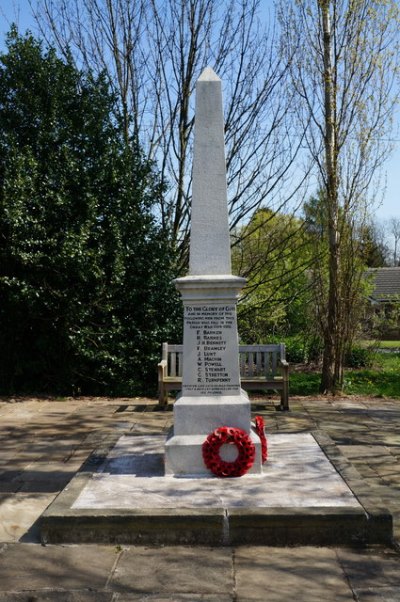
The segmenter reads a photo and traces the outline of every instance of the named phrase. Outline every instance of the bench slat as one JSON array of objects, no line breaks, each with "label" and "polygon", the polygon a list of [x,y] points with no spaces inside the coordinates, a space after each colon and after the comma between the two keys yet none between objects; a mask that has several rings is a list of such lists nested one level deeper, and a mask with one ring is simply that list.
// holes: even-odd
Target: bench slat
[{"label": "bench slat", "polygon": [[255,359],[256,353],[252,351],[248,355],[248,375],[253,377],[254,373]]},{"label": "bench slat", "polygon": [[245,374],[246,372],[246,356],[244,353],[240,353],[239,356],[239,366],[240,374]]},{"label": "bench slat", "polygon": [[258,376],[262,374],[263,372],[263,359],[265,354],[261,352],[257,352],[256,355],[256,372]]},{"label": "bench slat", "polygon": [[277,354],[278,353],[274,352],[272,354],[272,368],[271,372],[272,374],[276,374],[277,370]]},{"label": "bench slat", "polygon": [[265,358],[265,374],[266,378],[270,377],[272,373],[271,356],[271,354],[270,353],[266,353]]},{"label": "bench slat", "polygon": [[183,351],[183,345],[181,344],[173,344],[175,345],[170,344],[166,344],[167,346],[168,352],[173,352],[182,353]]},{"label": "bench slat", "polygon": [[176,352],[171,352],[170,355],[170,374],[171,376],[175,376],[177,375],[176,370]]}]

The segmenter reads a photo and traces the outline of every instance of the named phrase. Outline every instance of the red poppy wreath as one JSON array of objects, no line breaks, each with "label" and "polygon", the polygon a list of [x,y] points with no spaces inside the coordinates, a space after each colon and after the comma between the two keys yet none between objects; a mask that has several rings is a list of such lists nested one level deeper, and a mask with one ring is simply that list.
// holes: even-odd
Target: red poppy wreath
[{"label": "red poppy wreath", "polygon": [[[255,447],[248,434],[242,429],[231,427],[223,426],[216,429],[208,435],[202,446],[203,459],[206,466],[212,473],[219,477],[240,477],[247,473],[253,465],[255,458]],[[238,454],[234,461],[226,461],[221,458],[220,453],[220,449],[225,444],[232,445],[236,445]]]}]

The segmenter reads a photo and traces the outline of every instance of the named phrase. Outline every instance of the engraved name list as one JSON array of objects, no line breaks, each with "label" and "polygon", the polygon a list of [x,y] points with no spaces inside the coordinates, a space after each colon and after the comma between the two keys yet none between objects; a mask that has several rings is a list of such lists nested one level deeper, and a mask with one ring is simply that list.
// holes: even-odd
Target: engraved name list
[{"label": "engraved name list", "polygon": [[237,394],[240,387],[236,345],[233,346],[234,357],[232,359],[231,346],[232,337],[236,337],[236,305],[186,305],[184,311],[185,335],[190,341],[190,347],[195,354],[191,359],[188,376],[184,381],[183,387],[186,394],[193,395],[228,395]]}]

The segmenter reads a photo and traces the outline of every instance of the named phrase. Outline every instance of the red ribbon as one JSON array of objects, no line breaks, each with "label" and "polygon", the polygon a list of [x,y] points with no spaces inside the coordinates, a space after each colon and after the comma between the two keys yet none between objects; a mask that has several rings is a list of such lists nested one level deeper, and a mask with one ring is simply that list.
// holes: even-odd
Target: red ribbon
[{"label": "red ribbon", "polygon": [[265,433],[265,425],[264,420],[262,416],[255,416],[255,430],[261,441],[261,445],[262,463],[264,464],[266,461],[268,456],[267,441]]}]

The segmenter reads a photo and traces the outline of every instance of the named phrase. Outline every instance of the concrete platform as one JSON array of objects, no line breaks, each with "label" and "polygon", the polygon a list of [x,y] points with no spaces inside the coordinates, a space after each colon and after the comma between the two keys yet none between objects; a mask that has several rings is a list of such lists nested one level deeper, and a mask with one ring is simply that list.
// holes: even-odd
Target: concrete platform
[{"label": "concrete platform", "polygon": [[377,504],[371,506],[365,484],[357,478],[354,468],[341,455],[329,437],[320,432],[294,434],[273,434],[268,437],[269,458],[261,473],[233,479],[203,478],[180,478],[164,475],[164,437],[160,435],[126,435],[109,441],[107,446],[93,454],[87,463],[44,513],[41,520],[41,538],[43,543],[67,543],[186,544],[229,545],[254,544],[270,545],[391,543],[392,537],[392,518],[389,512]]}]

